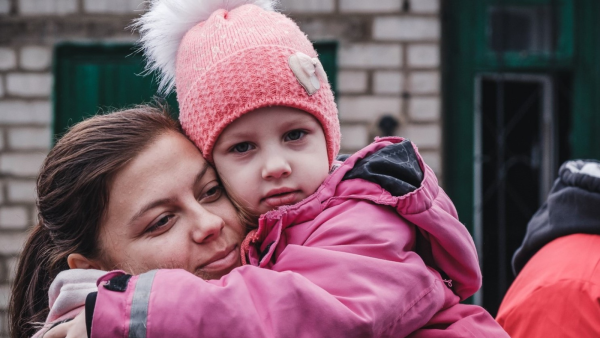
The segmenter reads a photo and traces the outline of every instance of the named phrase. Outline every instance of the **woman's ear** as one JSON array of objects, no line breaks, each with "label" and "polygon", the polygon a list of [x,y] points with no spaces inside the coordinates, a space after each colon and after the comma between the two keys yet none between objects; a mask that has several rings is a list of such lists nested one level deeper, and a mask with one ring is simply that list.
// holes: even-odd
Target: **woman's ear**
[{"label": "woman's ear", "polygon": [[67,257],[67,261],[70,269],[94,269],[101,270],[101,265],[96,262],[95,260],[91,260],[87,258],[80,254],[74,253],[75,254],[71,254]]}]

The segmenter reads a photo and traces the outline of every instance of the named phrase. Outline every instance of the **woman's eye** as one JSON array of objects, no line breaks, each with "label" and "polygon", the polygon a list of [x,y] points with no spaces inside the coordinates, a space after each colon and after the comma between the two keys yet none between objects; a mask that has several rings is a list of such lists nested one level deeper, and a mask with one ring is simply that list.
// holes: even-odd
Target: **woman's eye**
[{"label": "woman's eye", "polygon": [[200,199],[201,202],[211,202],[216,200],[221,196],[223,191],[223,187],[219,184],[212,187],[203,194]]},{"label": "woman's eye", "polygon": [[252,147],[250,143],[248,142],[244,142],[237,144],[232,148],[232,152],[240,153],[244,153],[252,149]]},{"label": "woman's eye", "polygon": [[147,229],[147,232],[151,233],[160,229],[168,225],[172,219],[173,219],[174,215],[165,215],[159,219]]},{"label": "woman's eye", "polygon": [[285,140],[288,141],[293,141],[301,139],[302,137],[306,135],[306,132],[301,130],[294,130],[292,131],[291,131],[285,135]]}]

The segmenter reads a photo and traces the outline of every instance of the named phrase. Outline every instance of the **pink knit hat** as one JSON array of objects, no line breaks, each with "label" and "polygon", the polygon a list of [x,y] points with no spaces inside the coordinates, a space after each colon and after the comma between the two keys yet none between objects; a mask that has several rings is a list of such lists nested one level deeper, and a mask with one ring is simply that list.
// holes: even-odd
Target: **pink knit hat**
[{"label": "pink knit hat", "polygon": [[325,134],[330,165],[338,154],[341,135],[333,93],[312,45],[306,36],[293,21],[281,14],[273,11],[272,0],[154,0],[149,11],[136,22],[142,35],[141,40],[149,61],[149,70],[159,69],[162,74],[161,89],[171,90],[175,81],[180,109],[180,120],[186,133],[199,148],[207,160],[212,162],[212,150],[221,132],[236,119],[248,112],[267,106],[284,106],[296,108],[312,114],[321,124]]}]

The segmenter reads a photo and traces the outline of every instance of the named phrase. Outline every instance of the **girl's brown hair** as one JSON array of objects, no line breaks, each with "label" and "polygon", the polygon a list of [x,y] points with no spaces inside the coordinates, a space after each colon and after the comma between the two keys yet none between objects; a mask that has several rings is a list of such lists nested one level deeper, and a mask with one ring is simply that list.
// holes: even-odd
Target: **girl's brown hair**
[{"label": "girl's brown hair", "polygon": [[69,254],[78,253],[88,258],[98,258],[101,254],[98,244],[100,225],[107,209],[111,179],[127,164],[161,135],[168,132],[181,132],[179,124],[169,116],[165,109],[146,106],[140,106],[136,108],[93,117],[74,126],[58,141],[45,160],[37,180],[37,193],[38,223],[31,231],[20,258],[10,300],[9,317],[12,338],[32,337],[36,330],[35,322],[44,322],[49,311],[47,292],[50,284],[59,272],[68,269],[67,258]]}]

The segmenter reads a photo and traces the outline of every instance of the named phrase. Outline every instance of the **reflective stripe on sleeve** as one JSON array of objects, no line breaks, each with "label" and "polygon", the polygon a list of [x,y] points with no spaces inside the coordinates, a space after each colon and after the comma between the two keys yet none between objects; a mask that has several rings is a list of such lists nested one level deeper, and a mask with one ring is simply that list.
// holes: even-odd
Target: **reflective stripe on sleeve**
[{"label": "reflective stripe on sleeve", "polygon": [[157,270],[152,270],[139,276],[138,280],[135,287],[131,309],[130,317],[129,338],[146,338],[147,324],[148,309],[150,294],[154,278],[156,274]]}]

